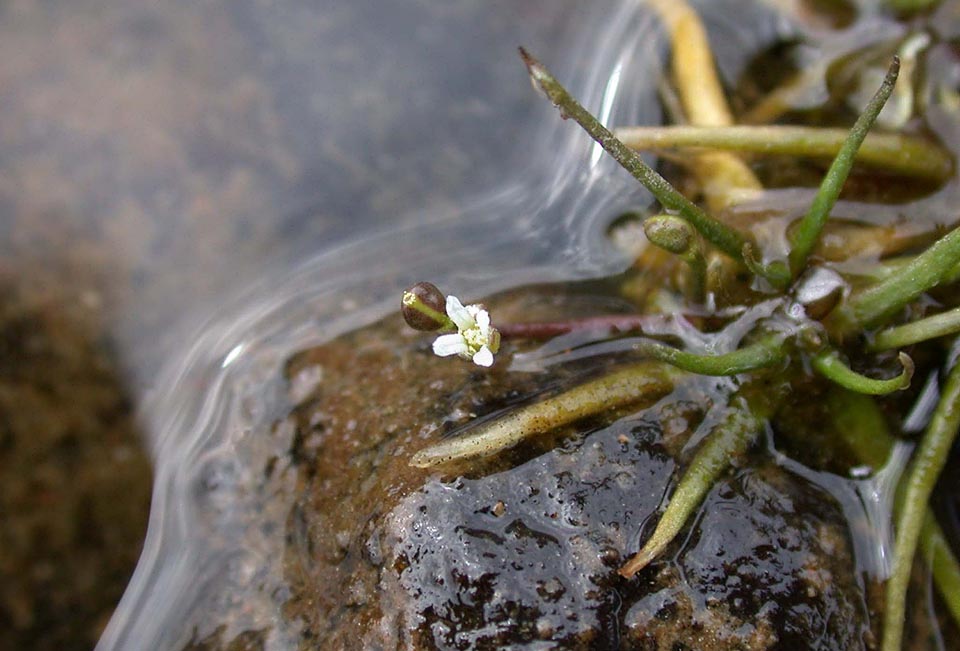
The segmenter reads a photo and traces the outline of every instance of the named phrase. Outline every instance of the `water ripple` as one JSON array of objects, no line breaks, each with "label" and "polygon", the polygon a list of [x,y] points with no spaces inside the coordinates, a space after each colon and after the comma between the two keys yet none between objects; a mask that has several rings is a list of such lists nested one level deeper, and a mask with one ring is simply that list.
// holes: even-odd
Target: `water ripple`
[{"label": "water ripple", "polygon": [[[399,219],[403,227],[383,229],[318,253],[293,268],[276,268],[217,309],[206,321],[182,326],[174,338],[191,344],[160,371],[142,412],[157,473],[149,529],[142,557],[124,597],[96,651],[175,649],[212,633],[205,613],[220,612],[226,604],[243,603],[245,616],[223,633],[227,640],[243,630],[268,630],[265,649],[296,649],[297,625],[281,615],[287,588],[283,583],[284,532],[266,530],[267,513],[288,515],[293,505],[295,473],[285,471],[293,434],[275,425],[286,403],[283,369],[288,355],[374,321],[395,309],[401,288],[425,277],[473,298],[520,284],[601,276],[621,271],[627,263],[602,236],[611,219],[629,208],[646,205],[650,197],[572,124],[558,119],[553,109],[532,95],[530,101],[544,104],[532,126],[535,136],[524,167],[504,170],[503,184],[464,201],[457,211],[424,209],[417,219]],[[610,124],[658,124],[661,119],[656,87],[663,69],[664,41],[649,11],[637,0],[594,2],[565,61],[549,62],[583,103]],[[757,11],[753,18],[766,29],[736,28],[736,42],[720,49],[722,69],[744,64],[745,57],[784,29],[782,24]]]}]

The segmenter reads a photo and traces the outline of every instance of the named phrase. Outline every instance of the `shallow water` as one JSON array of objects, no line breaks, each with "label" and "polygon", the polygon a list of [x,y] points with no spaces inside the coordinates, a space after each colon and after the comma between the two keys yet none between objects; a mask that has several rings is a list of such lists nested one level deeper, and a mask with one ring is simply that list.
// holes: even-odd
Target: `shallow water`
[{"label": "shallow water", "polygon": [[[269,263],[236,267],[244,285],[196,299],[190,315],[164,336],[162,346],[134,343],[135,318],[118,337],[131,346],[131,373],[145,393],[143,415],[156,475],[150,525],[143,555],[129,587],[96,650],[178,649],[216,633],[207,615],[233,604],[243,604],[248,616],[220,634],[228,641],[245,631],[263,630],[263,649],[295,649],[299,624],[284,617],[283,605],[290,592],[280,571],[285,543],[282,533],[256,526],[291,511],[297,488],[295,473],[262,476],[263,460],[288,456],[292,433],[274,428],[289,402],[283,374],[290,355],[378,320],[395,309],[402,287],[426,278],[468,300],[504,289],[532,283],[599,277],[621,271],[627,263],[604,236],[607,226],[616,215],[647,203],[649,197],[573,125],[557,119],[552,109],[530,91],[532,111],[506,127],[500,105],[480,107],[466,140],[483,140],[489,124],[500,135],[498,146],[515,139],[523,144],[499,157],[488,151],[478,157],[478,172],[446,186],[445,195],[418,206],[415,199],[385,195],[376,201],[342,209],[343,224],[298,244],[298,229],[314,215],[309,207],[277,205],[270,208],[289,216],[280,227],[293,242],[277,247]],[[589,8],[555,10],[566,38],[563,49],[547,44],[541,55],[589,109],[609,124],[657,124],[661,119],[656,83],[665,52],[654,21],[639,1],[621,0],[590,3]],[[847,482],[798,467],[790,469],[837,497],[850,521],[865,521],[870,536],[855,539],[859,568],[881,579],[887,570],[889,487],[896,469],[874,480]],[[732,0],[705,4],[722,71],[735,80],[752,55],[793,28],[768,6]],[[363,58],[371,47],[389,53],[406,42],[405,32],[383,27],[388,3],[376,2],[350,23],[368,47],[341,56]],[[464,53],[463,78],[483,77],[483,51],[513,50],[513,30],[493,31]],[[452,21],[458,28],[445,34],[424,8],[419,27],[449,55],[449,42],[471,33],[470,25]],[[429,95],[425,105],[416,101],[389,109],[416,122],[437,100]],[[418,74],[406,80],[386,80],[387,95],[416,94]],[[447,80],[433,90],[470,95],[468,84]],[[433,170],[432,146],[425,146],[416,171]],[[378,171],[405,175],[403,161],[391,161]],[[292,36],[265,32],[260,36],[275,47]],[[953,196],[949,187],[930,201],[941,207]],[[404,118],[389,117],[386,128],[404,131]],[[290,92],[302,92],[302,79],[293,74]],[[419,133],[434,135],[429,121],[419,123]],[[389,157],[393,140],[377,141]],[[165,360],[156,376],[150,370],[160,356]],[[307,390],[323,378],[303,378]],[[436,61],[416,61],[408,65],[436,65]],[[518,59],[516,83],[524,83]],[[307,59],[295,65],[321,65]]]},{"label": "shallow water", "polygon": [[[168,362],[157,380],[146,411],[156,469],[154,500],[145,552],[130,586],[98,649],[178,648],[196,632],[206,636],[203,604],[228,592],[231,600],[257,602],[285,586],[250,584],[243,575],[258,572],[282,555],[283,537],[239,538],[230,543],[261,483],[253,472],[268,455],[285,455],[290,441],[269,435],[279,405],[283,405],[280,375],[286,355],[362,325],[394,309],[399,290],[416,278],[429,277],[449,287],[462,287],[465,299],[519,283],[611,273],[624,264],[601,236],[608,217],[646,199],[596,151],[594,146],[573,129],[550,118],[550,108],[542,105],[535,120],[517,133],[534,130],[530,160],[514,166],[494,188],[461,198],[454,209],[425,207],[400,218],[401,227],[378,230],[302,260],[291,269],[272,270],[227,305],[216,306],[221,315],[204,324],[187,351]],[[651,39],[651,19],[633,3],[594,6],[574,47],[561,66],[588,104],[613,120],[659,121],[654,88],[645,82],[656,68],[657,39]],[[271,508],[288,511],[294,494],[289,486],[273,497]],[[268,638],[266,648],[283,648],[288,631],[281,626]],[[276,626],[283,619],[277,611],[266,621],[248,622],[251,629]],[[607,38],[587,38],[602,31]]]}]

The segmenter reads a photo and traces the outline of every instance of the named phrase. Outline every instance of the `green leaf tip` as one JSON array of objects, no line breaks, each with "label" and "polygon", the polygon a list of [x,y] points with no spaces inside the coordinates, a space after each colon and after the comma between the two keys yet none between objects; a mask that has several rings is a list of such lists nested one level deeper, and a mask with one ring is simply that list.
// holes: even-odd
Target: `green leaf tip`
[{"label": "green leaf tip", "polygon": [[665,179],[645,163],[639,155],[620,141],[570,94],[534,56],[521,46],[520,55],[526,65],[534,87],[541,92],[560,110],[562,117],[574,119],[592,138],[626,170],[652,193],[665,208],[676,211],[684,218],[709,242],[734,259],[742,263],[742,247],[750,240],[747,236],[717,220],[681,194]]},{"label": "green leaf tip", "polygon": [[824,377],[849,390],[859,393],[870,395],[883,395],[906,389],[910,386],[914,370],[914,364],[911,358],[905,353],[899,353],[898,359],[902,367],[900,375],[891,379],[881,380],[870,378],[852,370],[842,361],[836,351],[831,351],[813,357],[811,361],[813,368]]},{"label": "green leaf tip", "polygon": [[743,392],[731,402],[732,410],[708,435],[697,451],[669,500],[661,518],[651,536],[637,553],[628,560],[619,570],[619,574],[628,580],[661,554],[682,529],[702,502],[705,496],[733,461],[745,454],[758,437],[766,422],[770,408],[746,397],[747,392]]},{"label": "green leaf tip", "polygon": [[808,211],[790,237],[789,265],[792,276],[796,278],[805,267],[809,256],[818,241],[824,225],[836,202],[853,165],[857,152],[890,96],[896,83],[900,67],[899,57],[894,56],[885,78],[880,87],[857,119],[823,179],[819,189]]}]

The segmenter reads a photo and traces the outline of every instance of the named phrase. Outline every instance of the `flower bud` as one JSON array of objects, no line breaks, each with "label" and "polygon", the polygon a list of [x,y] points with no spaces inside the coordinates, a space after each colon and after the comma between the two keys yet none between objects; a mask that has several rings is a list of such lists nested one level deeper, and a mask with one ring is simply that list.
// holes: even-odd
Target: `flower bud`
[{"label": "flower bud", "polygon": [[446,297],[436,286],[428,282],[419,282],[403,292],[401,311],[404,319],[409,326],[417,330],[426,331],[435,331],[449,324],[449,320],[446,316],[445,309]]},{"label": "flower bud", "polygon": [[690,224],[682,218],[670,215],[659,215],[648,218],[644,223],[644,231],[649,241],[655,245],[671,253],[679,255],[686,255],[692,250],[696,242],[696,234]]}]

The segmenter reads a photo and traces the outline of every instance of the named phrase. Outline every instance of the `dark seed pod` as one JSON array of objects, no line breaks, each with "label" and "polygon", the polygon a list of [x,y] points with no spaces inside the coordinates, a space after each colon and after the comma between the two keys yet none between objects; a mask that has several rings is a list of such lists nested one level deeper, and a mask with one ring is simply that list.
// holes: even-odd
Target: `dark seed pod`
[{"label": "dark seed pod", "polygon": [[419,282],[403,292],[401,311],[404,319],[409,326],[417,330],[426,331],[435,331],[445,326],[448,321],[445,312],[446,297],[436,286],[428,282]]}]

